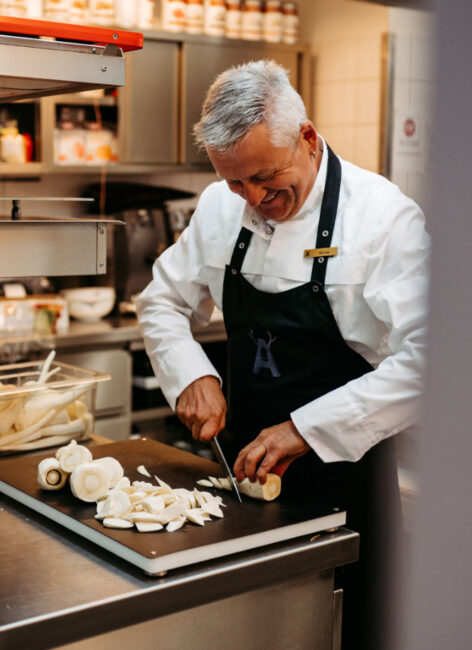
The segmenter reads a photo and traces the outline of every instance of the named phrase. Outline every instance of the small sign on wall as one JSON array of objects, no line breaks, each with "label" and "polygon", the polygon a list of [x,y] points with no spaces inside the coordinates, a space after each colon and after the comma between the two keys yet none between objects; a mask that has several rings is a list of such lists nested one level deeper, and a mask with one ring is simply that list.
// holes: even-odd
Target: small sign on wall
[{"label": "small sign on wall", "polygon": [[424,139],[422,133],[422,123],[421,116],[416,111],[402,111],[397,114],[396,122],[395,135],[394,154],[399,160],[404,171],[424,172]]}]

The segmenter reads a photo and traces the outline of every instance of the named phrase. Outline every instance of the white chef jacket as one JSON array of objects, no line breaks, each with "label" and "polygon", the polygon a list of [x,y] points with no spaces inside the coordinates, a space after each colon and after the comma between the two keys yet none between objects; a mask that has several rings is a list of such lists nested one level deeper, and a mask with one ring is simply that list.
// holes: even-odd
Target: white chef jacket
[{"label": "white chef jacket", "polygon": [[[341,159],[342,175],[338,210],[331,246],[338,246],[338,253],[327,262],[325,289],[340,331],[346,343],[372,364],[374,370],[304,405],[290,414],[299,432],[324,462],[357,461],[375,444],[415,423],[419,418],[424,357],[427,304],[429,242],[423,213],[417,205],[386,179]],[[179,395],[192,382],[206,374],[221,378],[191,333],[191,323],[208,324],[215,305],[222,310],[223,279],[240,229],[243,225],[254,233],[242,267],[243,276],[260,291],[280,292],[310,281],[313,259],[302,256],[305,248],[314,248],[327,169],[327,151],[325,147],[316,181],[302,208],[293,218],[278,224],[267,222],[239,196],[231,192],[224,181],[211,184],[202,194],[190,223],[177,242],[158,258],[153,267],[153,279],[137,300],[137,310],[146,349],[163,392],[173,409]]]}]

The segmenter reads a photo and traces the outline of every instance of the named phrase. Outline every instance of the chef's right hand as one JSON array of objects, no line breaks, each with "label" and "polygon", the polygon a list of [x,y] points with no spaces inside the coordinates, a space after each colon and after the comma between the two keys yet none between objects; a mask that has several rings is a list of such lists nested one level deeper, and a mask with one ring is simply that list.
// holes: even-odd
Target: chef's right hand
[{"label": "chef's right hand", "polygon": [[227,408],[225,399],[221,390],[219,381],[214,376],[205,376],[198,379],[185,388],[178,398],[176,412],[179,418],[190,430],[194,439],[204,442],[208,442],[224,428]]}]

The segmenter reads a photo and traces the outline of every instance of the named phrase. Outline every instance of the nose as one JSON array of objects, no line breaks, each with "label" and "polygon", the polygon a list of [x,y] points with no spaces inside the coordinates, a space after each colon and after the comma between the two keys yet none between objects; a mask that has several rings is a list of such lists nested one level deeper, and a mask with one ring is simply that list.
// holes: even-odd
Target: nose
[{"label": "nose", "polygon": [[244,185],[244,197],[251,207],[257,207],[261,202],[265,196],[266,192],[262,187],[255,183],[250,182],[246,182]]}]

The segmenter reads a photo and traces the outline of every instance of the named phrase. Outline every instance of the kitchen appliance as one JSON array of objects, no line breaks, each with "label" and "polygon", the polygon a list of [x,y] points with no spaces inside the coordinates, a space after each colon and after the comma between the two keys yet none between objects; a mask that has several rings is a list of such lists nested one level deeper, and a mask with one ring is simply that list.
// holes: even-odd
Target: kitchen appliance
[{"label": "kitchen appliance", "polygon": [[103,282],[115,287],[117,303],[129,303],[135,295],[141,292],[152,278],[152,266],[156,258],[170,245],[174,242],[174,233],[170,215],[166,203],[171,200],[195,197],[194,193],[173,188],[154,186],[137,183],[117,183],[111,182],[103,186],[98,182],[85,187],[82,195],[94,198],[94,202],[89,204],[89,212],[114,217],[125,223],[125,228],[113,228],[108,239],[107,262],[109,271]]}]

